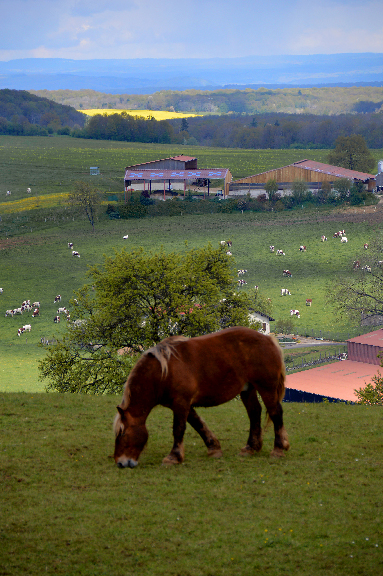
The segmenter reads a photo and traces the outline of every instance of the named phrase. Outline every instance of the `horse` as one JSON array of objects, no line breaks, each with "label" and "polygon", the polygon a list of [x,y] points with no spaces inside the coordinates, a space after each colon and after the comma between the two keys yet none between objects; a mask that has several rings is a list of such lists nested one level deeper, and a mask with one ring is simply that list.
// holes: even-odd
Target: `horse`
[{"label": "horse", "polygon": [[195,407],[213,407],[229,401],[239,395],[247,411],[250,421],[250,430],[246,446],[240,452],[244,455],[251,455],[262,449],[261,405],[257,393],[261,396],[267,410],[268,420],[273,422],[275,438],[271,456],[280,457],[289,449],[288,437],[283,422],[283,411],[281,403],[285,392],[285,368],[282,351],[275,337],[244,327],[233,327],[198,337],[171,336],[145,351],[132,370],[125,384],[123,396],[114,421],[115,444],[114,459],[119,468],[133,468],[137,466],[139,457],[148,440],[146,421],[153,408],[158,405],[170,408],[173,412],[173,430],[174,442],[171,451],[163,460],[164,465],[179,464],[184,461],[184,449],[183,440],[187,422],[195,429],[204,442],[211,457],[222,457],[221,443],[196,412]]}]

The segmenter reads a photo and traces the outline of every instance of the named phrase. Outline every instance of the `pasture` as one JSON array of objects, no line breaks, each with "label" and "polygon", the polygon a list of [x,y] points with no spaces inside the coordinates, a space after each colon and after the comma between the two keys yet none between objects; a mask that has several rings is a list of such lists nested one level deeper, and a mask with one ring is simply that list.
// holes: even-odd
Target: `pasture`
[{"label": "pasture", "polygon": [[[115,250],[142,246],[146,250],[156,251],[162,246],[167,251],[184,250],[186,241],[189,248],[205,245],[209,242],[216,246],[223,239],[232,239],[233,266],[249,270],[243,277],[248,284],[237,289],[254,292],[254,286],[258,284],[260,292],[271,299],[273,304],[273,316],[276,320],[290,318],[290,309],[299,309],[301,318],[293,317],[294,330],[297,334],[327,337],[340,341],[357,334],[360,327],[335,318],[333,309],[326,299],[326,287],[338,275],[356,274],[352,270],[352,262],[379,227],[376,221],[367,219],[357,222],[347,222],[348,215],[306,210],[272,215],[268,214],[246,213],[161,217],[135,220],[109,220],[104,217],[97,223],[94,235],[89,225],[83,218],[39,221],[33,211],[14,218],[15,235],[5,238],[4,233],[12,216],[4,217],[0,225],[1,286],[4,291],[0,296],[0,346],[3,353],[1,389],[9,391],[35,391],[44,389],[43,383],[38,382],[36,361],[45,353],[38,345],[42,337],[49,340],[65,332],[65,319],[56,325],[53,321],[59,307],[54,302],[55,295],[62,294],[61,305],[70,309],[70,300],[81,286],[91,280],[86,276],[89,266],[102,263],[104,254],[112,256]],[[5,318],[5,311],[19,306],[26,299],[41,301],[41,315],[31,319],[31,313]],[[350,242],[343,244],[332,236],[334,231],[345,228]],[[17,329],[30,322],[33,329],[18,338]],[[269,251],[270,244],[283,249],[286,255],[281,257]],[[72,241],[81,258],[73,258],[67,246]],[[281,296],[281,288],[288,288],[292,296]],[[282,271],[287,268],[293,273],[291,278],[284,277]],[[301,244],[307,245],[307,252],[298,251]],[[329,238],[327,242],[319,241],[323,233]],[[312,307],[306,306],[306,298],[312,298]],[[28,218],[34,218],[32,233]],[[128,233],[129,239],[122,239]]]},{"label": "pasture", "polygon": [[224,450],[222,459],[208,459],[202,439],[188,426],[185,438],[186,455],[184,465],[163,468],[160,462],[171,446],[171,411],[161,408],[155,409],[148,421],[149,443],[136,470],[117,469],[112,457],[114,446],[112,423],[118,401],[115,397],[45,394],[0,394],[1,440],[0,464],[2,480],[0,565],[2,574],[9,576],[29,575],[140,576],[253,576],[257,574],[304,576],[378,576],[383,572],[381,483],[382,473],[382,415],[379,407],[338,404],[283,404],[291,449],[283,459],[269,458],[273,440],[273,430],[266,431],[263,450],[254,457],[240,457],[239,450],[247,440],[248,418],[241,402],[235,400],[223,406],[199,411],[220,439]]}]

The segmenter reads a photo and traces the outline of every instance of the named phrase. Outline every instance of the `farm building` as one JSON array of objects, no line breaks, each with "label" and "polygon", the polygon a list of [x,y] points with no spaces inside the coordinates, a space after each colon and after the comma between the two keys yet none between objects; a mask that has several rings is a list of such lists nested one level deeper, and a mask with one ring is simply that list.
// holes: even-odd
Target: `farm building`
[{"label": "farm building", "polygon": [[255,197],[261,194],[265,193],[264,186],[269,180],[276,180],[279,188],[279,192],[283,194],[290,194],[291,184],[295,181],[305,181],[309,189],[313,191],[319,190],[324,182],[329,182],[334,188],[337,180],[346,178],[354,182],[363,182],[367,190],[372,191],[376,188],[376,178],[374,175],[329,165],[311,160],[302,160],[289,165],[230,182],[230,195],[241,195],[249,193]]},{"label": "farm building", "polygon": [[[364,387],[378,371],[378,367],[383,359],[383,328],[347,341],[347,360],[341,361],[293,374],[287,376],[286,383],[287,388],[285,397],[286,401],[319,402],[326,398],[335,400],[358,401],[354,390]],[[380,353],[381,357],[376,356]]]},{"label": "farm building", "polygon": [[262,324],[262,328],[259,331],[265,334],[270,334],[270,322],[276,321],[275,320],[275,319],[265,314],[258,312],[254,312],[250,314],[249,315],[250,319],[254,321],[260,322]]},{"label": "farm building", "polygon": [[200,169],[197,168],[197,158],[181,155],[173,157],[149,162],[137,165],[130,166],[125,168],[125,189],[141,190],[151,192],[155,190],[163,190],[165,195],[166,190],[170,193],[174,190],[186,190],[186,186],[196,184],[207,188],[208,195],[211,180],[224,180],[225,193],[228,194],[229,190],[229,184],[233,178],[228,168]]}]

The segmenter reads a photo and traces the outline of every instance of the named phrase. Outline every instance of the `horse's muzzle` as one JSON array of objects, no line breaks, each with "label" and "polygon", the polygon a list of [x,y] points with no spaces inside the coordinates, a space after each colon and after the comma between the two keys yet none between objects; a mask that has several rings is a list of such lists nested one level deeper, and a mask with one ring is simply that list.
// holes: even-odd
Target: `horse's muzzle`
[{"label": "horse's muzzle", "polygon": [[138,461],[136,461],[132,459],[125,459],[122,461],[117,462],[117,466],[120,468],[125,468],[129,467],[130,468],[134,468],[138,465]]}]

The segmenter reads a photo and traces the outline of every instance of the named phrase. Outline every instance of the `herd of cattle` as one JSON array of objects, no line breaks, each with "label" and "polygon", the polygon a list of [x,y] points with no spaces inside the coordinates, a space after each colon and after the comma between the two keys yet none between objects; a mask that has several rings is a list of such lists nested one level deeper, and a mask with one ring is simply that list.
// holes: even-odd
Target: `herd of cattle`
[{"label": "herd of cattle", "polygon": [[[5,317],[11,317],[21,315],[26,312],[27,313],[32,313],[31,316],[33,318],[40,316],[40,301],[31,302],[30,300],[25,300],[20,306],[15,308],[6,310]],[[59,314],[64,314],[67,321],[71,320],[69,312],[66,307],[59,307],[57,311],[57,315],[53,319],[54,323],[60,323],[60,318]],[[16,334],[20,337],[23,333],[27,331],[31,332],[31,324],[26,324],[19,328]],[[57,303],[61,301],[61,295],[57,295],[54,299],[54,303]],[[3,289],[1,287],[0,293],[3,293]]]}]

